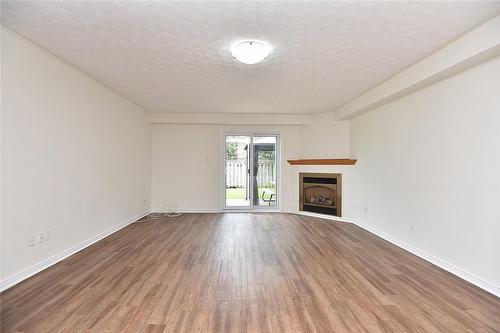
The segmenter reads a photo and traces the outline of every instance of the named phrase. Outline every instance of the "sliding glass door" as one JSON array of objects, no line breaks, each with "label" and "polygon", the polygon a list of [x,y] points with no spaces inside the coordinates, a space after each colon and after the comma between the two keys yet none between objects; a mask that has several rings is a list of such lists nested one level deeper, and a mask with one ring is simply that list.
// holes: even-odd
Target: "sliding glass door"
[{"label": "sliding glass door", "polygon": [[224,208],[229,209],[274,208],[278,207],[278,193],[279,183],[278,166],[279,161],[278,151],[279,138],[277,135],[257,134],[249,135],[237,134],[224,134]]},{"label": "sliding glass door", "polygon": [[251,136],[239,135],[225,135],[225,147],[224,151],[225,157],[225,206],[227,207],[238,208],[251,207],[250,168],[250,164]]},{"label": "sliding glass door", "polygon": [[254,136],[252,141],[253,147],[252,151],[253,167],[253,177],[252,181],[253,189],[253,205],[260,207],[276,207],[277,201],[277,172],[277,158],[276,153],[277,149],[277,136]]}]

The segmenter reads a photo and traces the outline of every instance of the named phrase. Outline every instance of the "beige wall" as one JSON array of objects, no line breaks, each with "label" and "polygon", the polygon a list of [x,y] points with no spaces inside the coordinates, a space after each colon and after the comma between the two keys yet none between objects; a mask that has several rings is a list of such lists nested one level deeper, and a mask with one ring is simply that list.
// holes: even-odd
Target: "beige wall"
[{"label": "beige wall", "polygon": [[469,274],[472,279],[500,293],[500,209],[500,57],[489,61],[367,113],[352,120],[352,153],[358,160],[356,168],[355,210],[354,217],[357,222],[408,244],[456,269],[463,276]]},{"label": "beige wall", "polygon": [[181,124],[152,124],[152,211],[168,211],[169,207],[174,208],[179,211],[220,211],[222,207],[221,154],[221,140],[223,131],[249,131],[275,133],[279,133],[281,138],[282,184],[282,207],[284,211],[289,211],[295,199],[293,191],[290,191],[291,183],[292,168],[285,160],[290,159],[295,159],[299,157],[300,138],[300,130],[298,126],[240,126]]},{"label": "beige wall", "polygon": [[[259,114],[211,114],[196,115],[192,114],[150,114],[149,118],[152,123],[152,211],[167,211],[172,208],[181,211],[220,211],[222,207],[221,154],[221,136],[223,131],[248,131],[278,133],[281,135],[281,183],[282,187],[281,210],[287,212],[297,212],[299,206],[298,173],[319,170],[326,172],[337,172],[341,170],[346,173],[344,181],[353,182],[351,174],[347,175],[353,167],[323,167],[291,166],[285,161],[289,159],[306,158],[349,158],[349,148],[350,126],[349,121],[335,121],[333,112],[315,115],[274,115],[270,117]],[[344,203],[344,214],[350,209],[351,201],[348,194]],[[261,126],[267,121],[274,125],[268,126]]]},{"label": "beige wall", "polygon": [[[24,271],[114,227],[122,225],[148,211],[150,191],[150,131],[143,110],[85,75],[77,71],[50,55],[7,31],[2,30],[2,140],[1,277],[2,281]],[[51,230],[51,240],[28,248],[28,239],[32,233],[45,232]]]},{"label": "beige wall", "polygon": [[309,123],[307,126],[301,126],[301,131],[300,152],[302,158],[349,158],[350,152],[350,121],[335,121],[335,114],[331,112],[313,115],[312,114]]}]

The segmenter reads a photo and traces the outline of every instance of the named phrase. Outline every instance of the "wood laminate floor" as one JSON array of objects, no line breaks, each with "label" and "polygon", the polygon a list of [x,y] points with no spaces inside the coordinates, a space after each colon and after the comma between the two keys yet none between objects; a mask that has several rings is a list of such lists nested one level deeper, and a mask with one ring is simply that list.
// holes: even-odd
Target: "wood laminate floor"
[{"label": "wood laminate floor", "polygon": [[477,288],[450,274],[351,224],[285,214],[232,213],[228,214],[188,214],[181,217],[133,224],[1,294],[1,332],[260,332],[500,332],[500,299]]}]

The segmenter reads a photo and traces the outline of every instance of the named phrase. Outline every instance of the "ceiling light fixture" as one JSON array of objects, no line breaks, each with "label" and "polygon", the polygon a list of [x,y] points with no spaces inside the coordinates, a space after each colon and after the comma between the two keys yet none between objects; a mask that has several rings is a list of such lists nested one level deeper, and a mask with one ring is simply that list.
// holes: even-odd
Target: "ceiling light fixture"
[{"label": "ceiling light fixture", "polygon": [[265,59],[269,55],[271,51],[271,47],[267,44],[263,42],[257,41],[244,41],[235,43],[231,48],[231,52],[234,57],[239,61],[245,64],[255,64]]}]

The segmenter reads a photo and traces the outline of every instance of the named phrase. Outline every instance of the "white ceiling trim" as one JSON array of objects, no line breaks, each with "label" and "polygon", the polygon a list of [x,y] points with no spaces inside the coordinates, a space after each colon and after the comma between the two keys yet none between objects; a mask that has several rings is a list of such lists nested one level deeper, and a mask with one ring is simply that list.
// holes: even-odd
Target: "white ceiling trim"
[{"label": "white ceiling trim", "polygon": [[313,116],[312,114],[239,114],[217,113],[148,113],[148,122],[154,124],[188,124],[231,125],[241,125],[264,126],[272,125],[289,126],[295,126],[306,125],[310,123]]},{"label": "white ceiling trim", "polygon": [[497,16],[439,51],[408,68],[336,110],[335,115],[336,120],[343,120],[350,119],[431,84],[499,55],[500,55],[500,16]]}]

